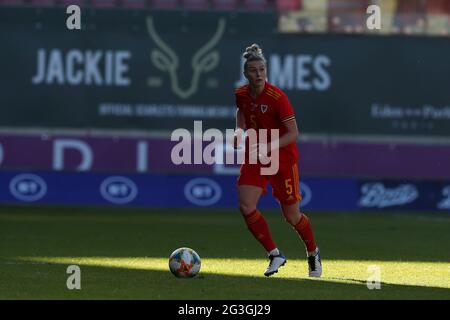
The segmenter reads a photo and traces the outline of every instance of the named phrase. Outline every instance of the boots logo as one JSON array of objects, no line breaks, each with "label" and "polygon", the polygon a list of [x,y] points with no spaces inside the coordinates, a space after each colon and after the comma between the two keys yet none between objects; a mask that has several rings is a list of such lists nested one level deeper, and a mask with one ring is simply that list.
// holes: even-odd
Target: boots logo
[{"label": "boots logo", "polygon": [[161,71],[166,72],[169,74],[171,89],[177,96],[183,99],[187,99],[188,98],[197,92],[201,74],[209,72],[217,66],[220,60],[220,54],[214,48],[223,36],[226,23],[224,18],[221,18],[218,23],[218,26],[212,38],[204,45],[198,49],[191,59],[191,64],[193,71],[191,81],[189,87],[185,89],[181,88],[179,81],[177,72],[179,67],[179,58],[175,51],[168,46],[161,38],[156,31],[152,17],[147,17],[147,27],[150,37],[158,48],[151,50],[151,60],[154,66]]},{"label": "boots logo", "polygon": [[381,183],[366,183],[361,186],[361,190],[362,196],[359,201],[359,205],[362,207],[373,207],[382,208],[399,205],[404,205],[410,203],[414,201],[418,198],[419,194],[418,190],[414,185],[410,184],[404,184],[394,188],[387,188]]},{"label": "boots logo", "polygon": [[441,210],[450,209],[450,186],[445,186],[447,187],[443,188],[442,193],[443,198],[437,205],[438,209],[443,209]]}]

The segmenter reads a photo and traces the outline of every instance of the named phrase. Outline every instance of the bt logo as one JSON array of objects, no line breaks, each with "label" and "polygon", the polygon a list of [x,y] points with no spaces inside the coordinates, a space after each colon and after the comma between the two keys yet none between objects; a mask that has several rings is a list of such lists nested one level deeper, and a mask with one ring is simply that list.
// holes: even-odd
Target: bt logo
[{"label": "bt logo", "polygon": [[117,176],[113,176],[106,179],[101,183],[100,190],[101,194],[105,200],[115,204],[125,204],[130,202],[134,200],[138,193],[138,189],[135,183],[130,179],[125,177]]},{"label": "bt logo", "polygon": [[450,185],[445,187],[442,190],[442,194],[443,198],[442,199],[437,205],[438,209],[447,210],[445,209],[450,209]]},{"label": "bt logo", "polygon": [[16,199],[27,202],[33,202],[38,200],[42,198],[46,195],[47,191],[47,185],[44,180],[40,177],[34,174],[19,174],[12,179],[9,185],[10,192]]},{"label": "bt logo", "polygon": [[196,178],[191,180],[185,185],[184,192],[186,199],[190,202],[196,205],[201,206],[209,206],[214,204],[219,201],[222,195],[222,191],[220,186],[214,181],[210,179],[206,178]]},{"label": "bt logo", "polygon": [[302,196],[302,200],[300,204],[300,207],[304,207],[308,205],[310,202],[312,198],[312,191],[310,187],[306,184],[304,182],[300,182],[299,184],[301,196]]}]

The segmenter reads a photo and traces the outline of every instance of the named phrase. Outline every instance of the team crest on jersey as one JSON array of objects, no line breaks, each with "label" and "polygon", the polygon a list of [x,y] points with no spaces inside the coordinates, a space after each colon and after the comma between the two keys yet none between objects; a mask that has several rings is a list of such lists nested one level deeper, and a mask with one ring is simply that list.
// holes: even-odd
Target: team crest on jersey
[{"label": "team crest on jersey", "polygon": [[264,113],[268,110],[268,105],[261,105],[261,112]]}]

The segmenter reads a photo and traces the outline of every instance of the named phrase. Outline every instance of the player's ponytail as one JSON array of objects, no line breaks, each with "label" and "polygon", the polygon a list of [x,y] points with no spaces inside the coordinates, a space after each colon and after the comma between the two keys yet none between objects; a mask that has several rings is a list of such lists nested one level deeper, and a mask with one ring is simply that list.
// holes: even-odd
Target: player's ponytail
[{"label": "player's ponytail", "polygon": [[266,64],[266,60],[264,56],[261,48],[256,44],[252,44],[251,46],[247,47],[244,53],[243,52],[243,56],[246,60],[244,64],[244,71],[247,67],[247,63],[250,61],[262,61]]}]

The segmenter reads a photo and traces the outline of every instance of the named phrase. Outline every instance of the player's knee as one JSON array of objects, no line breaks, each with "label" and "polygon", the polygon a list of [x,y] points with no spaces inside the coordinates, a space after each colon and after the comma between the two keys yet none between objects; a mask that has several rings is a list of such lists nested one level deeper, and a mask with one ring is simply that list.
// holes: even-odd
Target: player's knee
[{"label": "player's knee", "polygon": [[256,205],[254,205],[244,202],[240,202],[239,204],[239,208],[240,212],[244,215],[248,215],[255,211],[256,209]]},{"label": "player's knee", "polygon": [[287,223],[288,223],[293,226],[297,225],[300,220],[301,220],[302,216],[302,214],[300,213],[288,213],[283,215]]},{"label": "player's knee", "polygon": [[293,217],[289,215],[290,216],[286,216],[286,214],[284,217],[286,222],[293,226],[295,226],[296,222],[296,219]]}]

